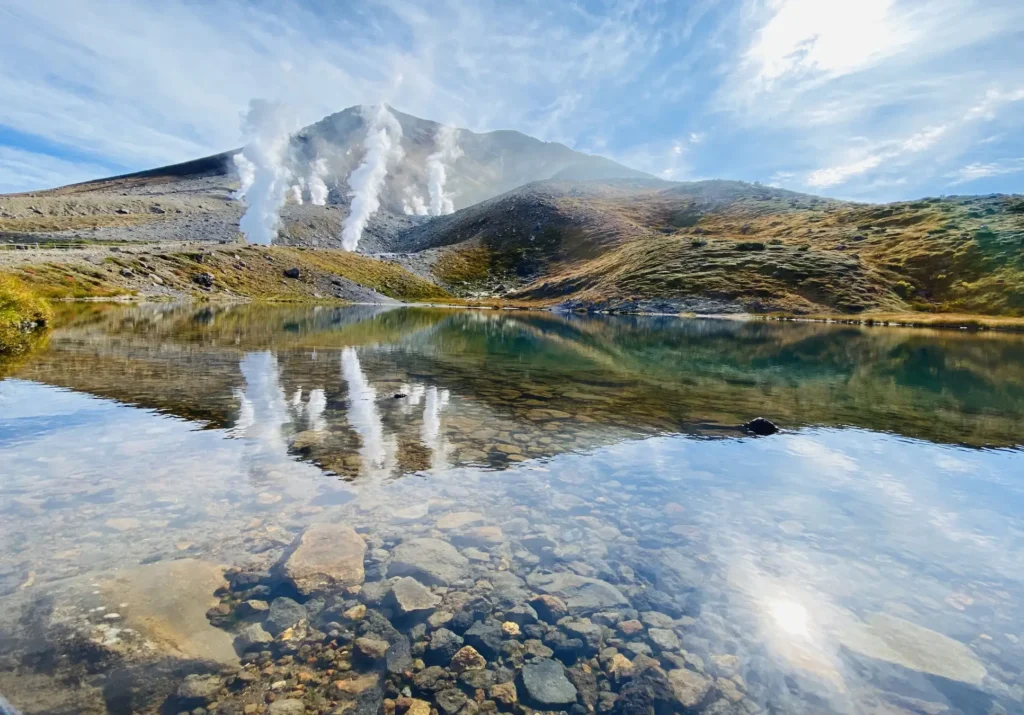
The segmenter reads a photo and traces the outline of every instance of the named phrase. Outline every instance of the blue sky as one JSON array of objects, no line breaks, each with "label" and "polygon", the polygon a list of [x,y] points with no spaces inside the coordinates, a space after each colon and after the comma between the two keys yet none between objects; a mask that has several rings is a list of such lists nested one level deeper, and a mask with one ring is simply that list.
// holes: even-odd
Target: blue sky
[{"label": "blue sky", "polygon": [[507,127],[611,158],[669,179],[732,178],[849,199],[893,200],[952,193],[1024,192],[1024,2],[1013,0],[619,0],[564,2],[556,0],[372,0],[367,2],[171,0],[0,0],[0,192],[31,190],[190,159],[241,145],[240,115],[253,97],[287,102],[306,124],[353,104],[387,102],[404,112],[481,131]]}]

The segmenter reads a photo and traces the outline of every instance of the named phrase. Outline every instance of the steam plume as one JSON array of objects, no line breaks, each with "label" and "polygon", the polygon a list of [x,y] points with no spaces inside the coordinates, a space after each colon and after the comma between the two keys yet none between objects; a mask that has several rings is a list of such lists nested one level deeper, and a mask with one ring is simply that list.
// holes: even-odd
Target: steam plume
[{"label": "steam plume", "polygon": [[324,178],[328,173],[326,161],[321,157],[312,163],[311,174],[308,183],[311,203],[318,206],[322,206],[326,205],[328,194],[328,188],[324,182]]},{"label": "steam plume", "polygon": [[342,237],[343,249],[351,251],[355,250],[368,220],[380,208],[379,195],[386,178],[389,161],[399,161],[403,155],[401,145],[402,127],[384,104],[363,110],[369,124],[364,144],[366,155],[361,164],[351,174],[348,179],[352,200],[349,215],[343,224]]},{"label": "steam plume", "polygon": [[292,179],[292,173],[285,165],[293,122],[283,104],[263,100],[252,100],[243,121],[243,131],[249,140],[242,152],[243,156],[253,167],[253,180],[243,195],[248,205],[246,212],[240,222],[240,227],[249,243],[269,245],[276,236],[280,223],[279,213]]},{"label": "steam plume", "polygon": [[404,191],[405,197],[403,200],[403,210],[406,215],[428,215],[428,208],[424,200],[419,194],[414,192],[411,188],[407,187]]},{"label": "steam plume", "polygon": [[456,128],[448,126],[441,126],[435,137],[436,150],[428,156],[426,163],[428,175],[430,202],[430,214],[436,216],[454,213],[453,199],[445,193],[445,185],[447,181],[446,164],[450,165],[463,154],[457,144],[458,132]]},{"label": "steam plume", "polygon": [[252,186],[255,178],[255,167],[252,162],[247,159],[243,152],[239,152],[232,157],[235,166],[239,177],[240,183],[240,188],[231,195],[235,200],[242,200]]},{"label": "steam plume", "polygon": [[297,204],[302,205],[303,203],[302,180],[300,179],[299,183],[291,186],[289,190],[289,197]]}]

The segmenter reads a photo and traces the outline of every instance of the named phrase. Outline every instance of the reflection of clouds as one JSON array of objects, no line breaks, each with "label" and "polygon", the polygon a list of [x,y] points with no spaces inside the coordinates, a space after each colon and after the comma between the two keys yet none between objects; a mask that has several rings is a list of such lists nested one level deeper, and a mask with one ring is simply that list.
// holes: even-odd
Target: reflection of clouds
[{"label": "reflection of clouds", "polygon": [[362,370],[355,349],[346,347],[342,353],[342,373],[348,387],[349,404],[348,417],[350,423],[361,439],[360,455],[362,463],[363,473],[369,476],[377,475],[386,476],[392,472],[396,464],[397,443],[394,435],[386,435],[380,413],[376,403],[376,391],[371,387]]},{"label": "reflection of clouds", "polygon": [[822,469],[852,472],[857,470],[857,463],[854,459],[839,451],[831,448],[810,437],[802,436],[793,436],[785,439],[786,447],[790,453],[812,461]]}]

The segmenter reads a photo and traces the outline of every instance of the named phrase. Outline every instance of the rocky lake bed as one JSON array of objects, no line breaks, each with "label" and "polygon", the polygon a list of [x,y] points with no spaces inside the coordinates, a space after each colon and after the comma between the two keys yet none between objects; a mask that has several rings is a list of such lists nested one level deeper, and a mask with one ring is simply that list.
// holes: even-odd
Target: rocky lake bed
[{"label": "rocky lake bed", "polygon": [[[1011,435],[1021,381],[1003,366],[1019,347],[1015,339],[915,336],[816,326],[718,326],[698,321],[567,319],[422,311],[278,312],[249,323],[245,308],[212,315],[163,309],[124,308],[58,327],[49,348],[0,384],[0,542],[0,693],[26,713],[341,713],[390,715],[756,713],[1010,714],[1024,708],[1019,505],[1024,463]],[[762,438],[741,427],[759,405],[782,429]],[[792,357],[812,350],[849,357],[804,372]],[[860,393],[888,395],[886,410],[845,393],[853,381]],[[688,366],[675,359],[682,337],[701,358]],[[929,360],[899,373],[892,355]],[[884,372],[871,372],[873,349],[889,355]]]}]

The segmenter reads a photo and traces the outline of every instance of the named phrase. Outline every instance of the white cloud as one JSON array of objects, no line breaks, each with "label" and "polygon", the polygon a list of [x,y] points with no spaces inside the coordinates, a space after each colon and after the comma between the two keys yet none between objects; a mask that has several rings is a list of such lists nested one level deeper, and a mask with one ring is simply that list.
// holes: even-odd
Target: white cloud
[{"label": "white cloud", "polygon": [[940,126],[923,129],[902,142],[900,146],[901,151],[908,152],[919,152],[924,151],[934,146],[947,131],[948,127],[944,125]]},{"label": "white cloud", "polygon": [[897,13],[894,0],[861,0],[857,3],[815,0],[778,0],[772,17],[756,35],[746,54],[746,60],[754,67],[754,78],[761,86],[770,88],[774,82],[787,75],[815,73],[838,76],[861,69],[884,58],[898,53],[915,39],[918,32],[908,18]]},{"label": "white cloud", "polygon": [[864,174],[881,165],[883,157],[879,155],[870,155],[859,160],[844,164],[815,170],[808,175],[806,181],[807,185],[817,188],[825,188],[845,183],[852,178]]},{"label": "white cloud", "polygon": [[94,164],[71,161],[0,145],[0,194],[20,191],[29,186],[46,187],[83,181],[93,178],[105,172],[105,168]]},{"label": "white cloud", "polygon": [[981,162],[974,162],[963,167],[958,170],[947,175],[951,180],[949,185],[958,185],[985,178],[1016,173],[1024,171],[1024,157],[985,163]]},{"label": "white cloud", "polygon": [[965,116],[967,120],[977,119],[992,120],[996,118],[998,109],[1006,104],[1024,100],[1024,87],[1015,90],[1005,91],[998,89],[991,89],[987,91],[984,98],[969,109]]}]

